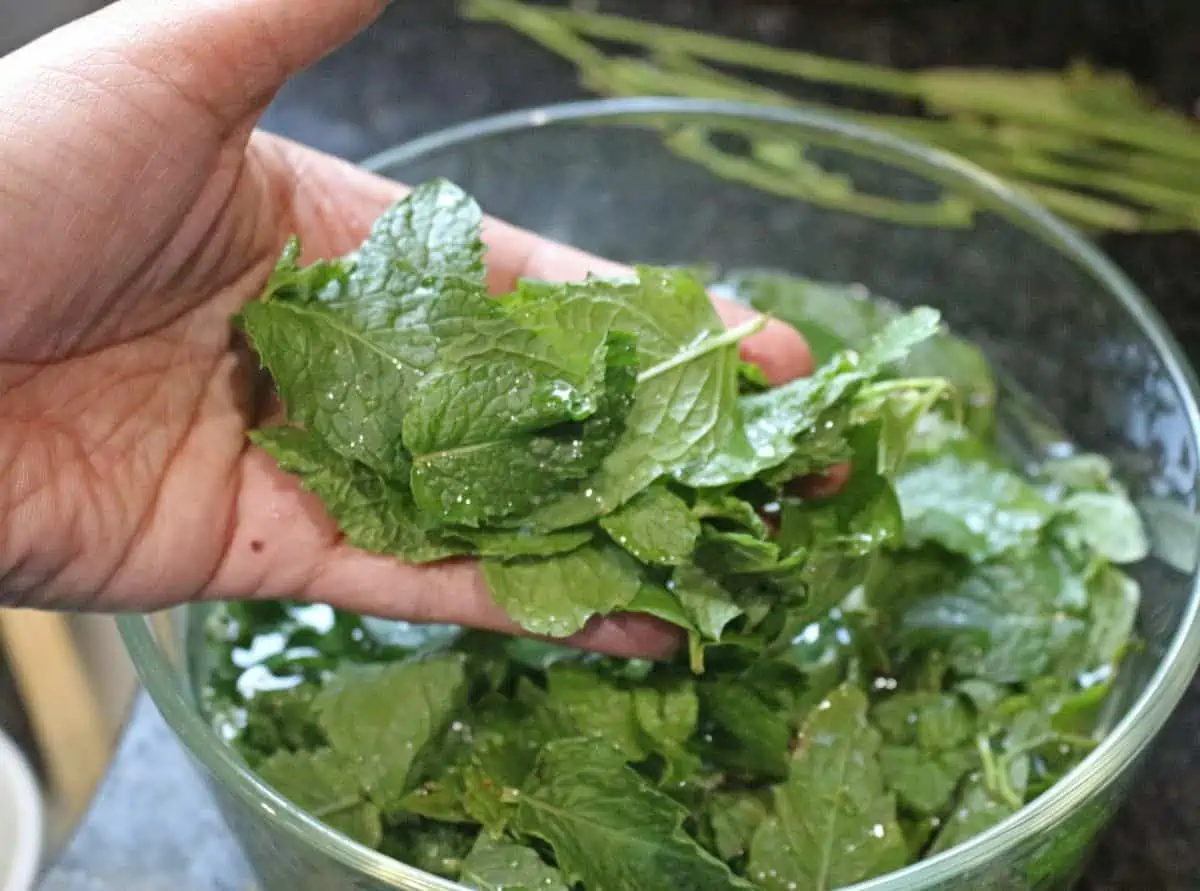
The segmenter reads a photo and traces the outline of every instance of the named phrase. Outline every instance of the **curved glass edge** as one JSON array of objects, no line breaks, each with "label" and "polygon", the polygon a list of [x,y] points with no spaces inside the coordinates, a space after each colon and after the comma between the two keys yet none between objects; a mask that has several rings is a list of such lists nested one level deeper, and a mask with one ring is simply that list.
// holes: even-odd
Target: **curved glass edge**
[{"label": "curved glass edge", "polygon": [[[1158,313],[1130,280],[1099,249],[1055,215],[984,170],[956,156],[841,119],[836,115],[739,102],[644,97],[564,103],[495,115],[439,131],[361,161],[362,166],[377,173],[445,148],[486,137],[551,125],[653,114],[747,118],[810,130],[850,149],[867,147],[874,156],[955,187],[1007,221],[1028,230],[1084,268],[1118,299],[1160,355],[1172,382],[1183,395],[1191,436],[1200,441],[1200,386],[1182,350]],[[1142,695],[1094,751],[1045,794],[997,825],[957,847],[894,872],[852,886],[842,891],[903,891],[954,878],[963,871],[980,868],[1030,838],[1053,829],[1130,768],[1157,735],[1179,703],[1200,663],[1200,585],[1195,580],[1181,625]],[[199,763],[254,810],[328,856],[383,882],[404,883],[414,891],[470,891],[463,886],[410,867],[350,840],[306,814],[261,782],[218,737],[174,684],[173,669],[163,659],[144,616],[126,616],[118,619],[122,637],[153,701]]]}]

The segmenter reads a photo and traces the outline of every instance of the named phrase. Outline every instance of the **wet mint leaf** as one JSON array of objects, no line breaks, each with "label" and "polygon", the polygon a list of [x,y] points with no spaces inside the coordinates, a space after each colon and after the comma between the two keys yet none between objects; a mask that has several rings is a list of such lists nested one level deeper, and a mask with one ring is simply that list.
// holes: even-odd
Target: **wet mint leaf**
[{"label": "wet mint leaf", "polygon": [[637,375],[630,338],[618,334],[597,344],[573,344],[520,327],[481,289],[445,288],[428,310],[440,333],[436,362],[415,387],[403,426],[403,445],[412,455],[412,486],[417,506],[444,522],[472,526],[526,513],[595,470],[616,442],[630,406]]},{"label": "wet mint leaf", "polygon": [[299,242],[289,243],[262,297],[244,306],[237,320],[265,367],[270,371],[290,421],[308,430],[341,456],[363,463],[384,476],[393,476],[403,457],[401,429],[412,390],[433,362],[435,341],[427,315],[432,301],[440,294],[447,276],[461,279],[464,285],[483,288],[482,246],[479,237],[481,214],[475,202],[451,184],[440,181],[421,186],[379,218],[356,257],[299,268]]},{"label": "wet mint leaf", "polygon": [[717,764],[744,774],[763,776],[769,779],[780,779],[787,775],[789,750],[794,728],[790,715],[780,709],[777,702],[765,693],[735,678],[714,679],[699,686],[703,722],[712,728],[712,743],[707,754]]},{"label": "wet mint leaf", "polygon": [[[862,349],[881,328],[904,311],[900,306],[857,285],[842,285],[765,272],[742,272],[731,275],[728,283],[742,298],[758,309],[792,324],[806,337],[818,365],[845,348]],[[970,429],[981,434],[991,429],[997,393],[996,383],[987,359],[976,346],[947,332],[941,332],[915,347],[893,370],[895,375],[905,377],[939,377],[948,379],[952,385]]]},{"label": "wet mint leaf", "polygon": [[[692,511],[695,517],[710,524],[719,531],[736,531],[750,534],[764,539],[767,535],[766,524],[751,503],[736,496],[719,490],[699,490]],[[727,529],[722,526],[733,527]]]},{"label": "wet mint leaf", "polygon": [[568,637],[581,629],[591,617],[619,610],[630,603],[643,585],[642,569],[631,557],[613,545],[590,544],[570,552],[541,559],[519,559],[506,562],[486,559],[483,563],[483,572],[495,600],[513,620],[532,633],[556,637]]},{"label": "wet mint leaf", "polygon": [[524,291],[509,299],[511,317],[531,329],[564,331],[600,342],[613,330],[632,335],[637,345],[638,383],[622,437],[596,473],[572,493],[532,514],[528,522],[538,529],[552,529],[579,524],[613,511],[654,481],[685,466],[703,461],[737,432],[738,368],[737,341],[751,330],[726,332],[701,284],[681,271],[641,268],[637,282],[620,283],[597,280],[568,285],[524,284]]},{"label": "wet mint leaf", "polygon": [[321,693],[313,704],[332,749],[352,767],[359,783],[376,805],[386,813],[418,783],[427,758],[436,757],[437,746],[446,728],[465,703],[467,683],[464,658],[458,654],[445,654],[417,662],[393,664],[382,668],[356,668],[343,671]]},{"label": "wet mint leaf", "polygon": [[1087,547],[1102,558],[1118,564],[1133,563],[1144,559],[1150,552],[1149,542],[1143,523],[1135,507],[1123,494],[1092,492],[1081,492],[1068,496],[1061,506],[1070,518],[1071,529]]},{"label": "wet mint leaf", "polygon": [[949,590],[915,602],[901,617],[901,638],[910,651],[933,647],[946,651],[950,664],[963,675],[1001,684],[1029,681],[1064,670],[1083,644],[1087,631],[1084,620],[1068,612],[1086,598],[1081,581],[1053,548],[1040,548],[1032,553],[976,567]]},{"label": "wet mint leaf", "polygon": [[900,868],[907,859],[905,842],[896,819],[895,802],[884,788],[879,765],[880,737],[867,721],[867,698],[856,688],[843,685],[817,707],[803,726],[786,782],[774,790],[774,812],[757,830],[752,843],[748,876],[769,891],[830,891]]},{"label": "wet mint leaf", "polygon": [[594,741],[561,741],[548,745],[541,754],[532,783],[519,799],[516,829],[550,844],[564,880],[581,883],[591,891],[732,891],[751,891],[753,885],[733,875],[728,868],[689,837],[681,827],[687,810],[624,765],[617,753]]},{"label": "wet mint leaf", "polygon": [[368,800],[359,784],[354,767],[344,758],[329,748],[303,752],[279,751],[258,765],[256,771],[263,780],[296,805],[340,832],[368,847],[378,847],[382,838],[381,811]]},{"label": "wet mint leaf", "polygon": [[961,780],[969,771],[977,766],[978,759],[973,748],[934,752],[930,752],[911,746],[884,745],[880,751],[880,766],[886,787],[895,794],[899,803],[913,813],[924,816],[938,816],[946,811]]},{"label": "wet mint leaf", "polygon": [[700,534],[700,522],[693,515],[686,502],[663,485],[655,485],[640,493],[616,511],[600,520],[600,525],[616,543],[643,563],[670,566],[682,564],[690,557]]},{"label": "wet mint leaf", "polygon": [[1054,509],[1036,489],[1013,472],[974,457],[963,458],[956,450],[948,450],[929,459],[916,462],[902,473],[897,480],[897,492],[903,512],[906,537],[910,545],[933,542],[977,562],[1001,556],[1007,552],[1027,550],[1035,545],[1041,532],[1054,516]]},{"label": "wet mint leaf", "polygon": [[273,457],[281,469],[298,477],[304,488],[314,493],[336,519],[348,543],[370,552],[396,556],[408,562],[429,562],[468,552],[467,548],[424,528],[405,483],[388,479],[365,465],[342,457],[309,433],[292,427],[272,427],[251,432],[250,439]]},{"label": "wet mint leaf", "polygon": [[[769,391],[741,398],[741,410],[744,417],[744,436],[731,439],[723,448],[678,476],[681,481],[695,487],[717,487],[743,482],[785,464],[791,477],[830,465],[820,463],[809,452],[816,452],[821,462],[842,457],[838,441],[828,442],[819,436],[835,421],[829,416],[841,402],[848,405],[864,382],[879,374],[882,367],[902,356],[937,331],[940,317],[935,310],[920,308],[891,322],[865,347],[862,356],[851,352],[835,355],[811,377],[799,379]],[[811,444],[803,441],[806,434],[814,440]]]},{"label": "wet mint leaf", "polygon": [[380,849],[385,855],[421,870],[450,879],[458,879],[463,863],[472,848],[478,833],[474,827],[462,825],[441,823],[421,818],[416,818],[389,825]]},{"label": "wet mint leaf", "polygon": [[689,680],[679,680],[656,687],[635,689],[632,693],[634,712],[641,737],[646,740],[649,748],[661,756],[666,766],[662,780],[663,784],[676,783],[684,780],[700,768],[700,761],[688,748],[688,743],[698,727],[699,702],[694,683]]},{"label": "wet mint leaf", "polygon": [[547,673],[547,705],[570,721],[579,736],[610,746],[628,760],[637,761],[646,757],[648,749],[640,731],[633,693],[583,667],[560,665],[552,667]]},{"label": "wet mint leaf", "polygon": [[936,854],[954,847],[985,831],[1015,813],[1017,808],[989,789],[982,776],[977,774],[969,779],[957,799],[949,817],[934,840],[929,853]]},{"label": "wet mint leaf", "polygon": [[1141,597],[1139,585],[1131,577],[1110,566],[1099,570],[1088,582],[1090,605],[1090,625],[1087,632],[1086,655],[1083,671],[1110,673],[1115,669],[1134,634]]},{"label": "wet mint leaf", "polygon": [[570,891],[556,869],[548,864],[532,848],[508,842],[494,842],[482,835],[463,862],[459,880],[478,891]]},{"label": "wet mint leaf", "polygon": [[915,746],[930,752],[957,749],[972,740],[976,732],[976,722],[965,703],[956,695],[928,692],[901,692],[888,696],[871,709],[871,718],[890,743]]},{"label": "wet mint leaf", "polygon": [[722,859],[728,861],[741,857],[749,851],[751,841],[758,828],[768,815],[769,797],[758,791],[742,790],[733,792],[718,792],[711,797],[707,808],[708,818],[713,834],[715,850]]},{"label": "wet mint leaf", "polygon": [[734,600],[727,590],[697,567],[687,564],[676,569],[668,585],[690,623],[704,640],[720,641],[725,628],[742,613],[742,609]]},{"label": "wet mint leaf", "polygon": [[547,557],[570,552],[592,541],[594,534],[587,528],[546,533],[537,533],[520,530],[473,530],[461,529],[447,530],[444,537],[448,540],[464,542],[477,556],[505,559],[524,557]]}]

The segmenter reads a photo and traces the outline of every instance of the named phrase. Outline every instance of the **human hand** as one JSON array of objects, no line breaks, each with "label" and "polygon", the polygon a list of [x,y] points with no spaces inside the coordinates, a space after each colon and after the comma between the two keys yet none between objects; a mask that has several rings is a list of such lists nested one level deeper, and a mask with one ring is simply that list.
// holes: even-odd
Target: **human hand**
[{"label": "human hand", "polygon": [[[258,393],[256,363],[231,336],[230,315],[259,293],[287,236],[299,233],[309,259],[346,253],[360,242],[376,215],[404,193],[401,186],[253,127],[282,81],[349,38],[382,10],[383,0],[121,0],[0,60],[0,330],[0,603],[56,608],[150,610],[197,599],[276,598],[326,602],[372,615],[513,630],[469,560],[413,567],[346,547],[322,507],[244,438],[268,404]],[[490,219],[485,226],[491,285],[506,290],[519,275],[561,280],[613,269],[612,265]],[[795,331],[774,321],[742,347],[776,384],[811,371],[811,355]],[[591,625],[574,642],[620,655],[661,650],[672,634],[649,620],[615,616]],[[748,309],[717,302],[726,323],[744,321]]]}]

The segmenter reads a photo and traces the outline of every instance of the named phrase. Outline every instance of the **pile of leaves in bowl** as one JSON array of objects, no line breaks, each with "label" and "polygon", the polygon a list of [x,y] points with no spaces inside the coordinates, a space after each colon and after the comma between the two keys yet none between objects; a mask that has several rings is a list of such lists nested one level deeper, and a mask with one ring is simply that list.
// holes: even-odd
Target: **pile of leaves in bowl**
[{"label": "pile of leaves in bowl", "polygon": [[[948,849],[1003,820],[1055,783],[1094,747],[1118,664],[1133,638],[1139,587],[1116,566],[1142,559],[1147,544],[1135,509],[1101,457],[1072,453],[1016,468],[995,445],[996,382],[978,350],[945,330],[933,309],[904,310],[858,291],[776,274],[740,273],[713,284],[683,269],[640,268],[627,279],[520,283],[512,295],[487,295],[478,205],[450,183],[429,183],[387,212],[355,255],[300,268],[293,242],[264,292],[238,319],[285,401],[288,423],[251,435],[325,504],[352,544],[414,563],[477,555],[495,600],[536,639],[375,620],[316,605],[249,603],[220,607],[208,623],[206,705],[214,723],[267,783],[330,826],[399,860],[481,889],[825,891],[870,878]],[[708,299],[719,288],[794,323],[808,338],[820,363],[813,376],[774,388],[738,357],[738,340],[758,325],[726,331]],[[688,642],[672,661],[617,660],[554,643],[609,612],[645,612],[680,627]],[[850,464],[849,481],[832,497],[801,498],[793,482],[838,464]]]}]

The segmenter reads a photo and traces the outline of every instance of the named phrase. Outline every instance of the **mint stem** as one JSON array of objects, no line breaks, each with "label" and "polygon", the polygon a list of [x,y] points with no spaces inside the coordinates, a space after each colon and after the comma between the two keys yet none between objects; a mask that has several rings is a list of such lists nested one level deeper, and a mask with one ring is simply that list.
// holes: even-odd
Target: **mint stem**
[{"label": "mint stem", "polygon": [[757,316],[735,327],[726,330],[717,336],[700,340],[690,348],[674,355],[669,359],[659,364],[646,369],[638,375],[638,384],[650,380],[674,368],[694,360],[706,354],[737,343],[744,338],[762,330],[771,319],[767,316]]}]

